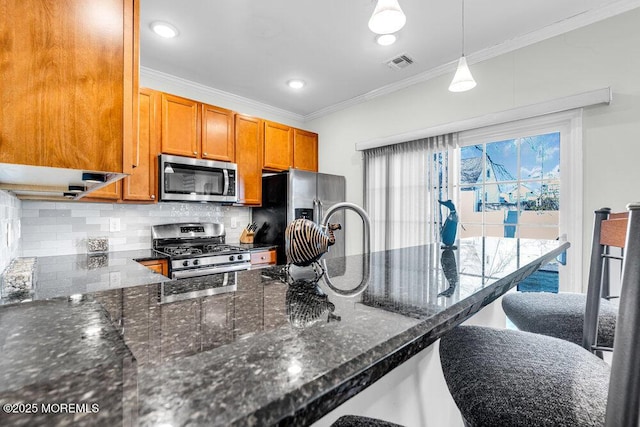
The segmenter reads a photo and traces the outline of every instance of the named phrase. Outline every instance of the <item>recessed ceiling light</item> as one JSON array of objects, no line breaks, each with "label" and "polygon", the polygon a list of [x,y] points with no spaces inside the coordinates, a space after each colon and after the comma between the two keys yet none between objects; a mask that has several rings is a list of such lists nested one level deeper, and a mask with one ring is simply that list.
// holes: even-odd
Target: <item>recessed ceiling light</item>
[{"label": "recessed ceiling light", "polygon": [[156,21],[158,22],[152,22],[150,26],[153,31],[158,35],[165,38],[172,38],[178,36],[178,30],[172,25],[168,23],[164,22]]},{"label": "recessed ceiling light", "polygon": [[397,39],[397,37],[393,34],[383,34],[385,35],[380,35],[376,37],[376,41],[379,45],[384,46],[388,46],[394,44]]},{"label": "recessed ceiling light", "polygon": [[306,83],[302,80],[296,79],[291,79],[293,80],[289,80],[287,83],[290,88],[296,89],[300,89],[304,87]]}]

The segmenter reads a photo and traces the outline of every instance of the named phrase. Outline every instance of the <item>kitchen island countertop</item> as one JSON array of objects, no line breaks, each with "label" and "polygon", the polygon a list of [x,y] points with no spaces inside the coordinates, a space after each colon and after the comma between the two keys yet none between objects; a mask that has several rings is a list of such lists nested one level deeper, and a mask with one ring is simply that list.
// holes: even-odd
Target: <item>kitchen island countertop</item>
[{"label": "kitchen island countertop", "polygon": [[[135,285],[143,271],[121,269],[121,286],[94,290],[91,286],[57,286],[55,292],[45,290],[56,283],[55,277],[38,278],[35,301],[0,306],[0,403],[41,405],[64,401],[83,406],[73,414],[0,414],[0,425],[71,425],[212,425],[307,425],[318,419],[426,347],[453,327],[476,313],[568,247],[568,243],[519,239],[470,238],[461,240],[455,250],[430,245],[333,259],[325,263],[330,282],[310,280],[314,273],[308,269],[285,271],[280,267],[208,276],[195,280],[163,280]],[[81,270],[84,262],[63,257],[38,258],[40,267],[59,264],[55,258]],[[122,253],[108,260],[118,265],[121,255],[133,262],[150,254]]]}]

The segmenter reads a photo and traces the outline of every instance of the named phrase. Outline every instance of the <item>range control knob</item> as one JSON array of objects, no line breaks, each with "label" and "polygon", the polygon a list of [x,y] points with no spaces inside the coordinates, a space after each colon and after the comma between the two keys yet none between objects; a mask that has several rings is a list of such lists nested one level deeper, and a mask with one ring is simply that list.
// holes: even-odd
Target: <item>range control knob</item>
[{"label": "range control knob", "polygon": [[194,266],[199,265],[199,260],[194,260],[193,263]]},{"label": "range control knob", "polygon": [[239,254],[238,256],[237,254],[237,259],[240,260],[244,259],[243,258],[243,255]]},{"label": "range control knob", "polygon": [[234,261],[235,257],[232,255],[230,256],[229,257],[229,261]]},{"label": "range control knob", "polygon": [[182,262],[183,266],[187,267],[189,264],[190,263],[186,260]]}]

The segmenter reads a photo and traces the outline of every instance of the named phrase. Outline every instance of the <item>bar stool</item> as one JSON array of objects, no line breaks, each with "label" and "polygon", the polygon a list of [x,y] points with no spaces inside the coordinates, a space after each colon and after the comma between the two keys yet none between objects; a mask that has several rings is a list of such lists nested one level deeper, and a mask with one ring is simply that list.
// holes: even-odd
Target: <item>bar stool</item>
[{"label": "bar stool", "polygon": [[509,293],[503,297],[502,306],[506,315],[520,330],[542,334],[566,340],[578,344],[591,351],[598,352],[612,349],[618,308],[616,304],[603,296],[608,297],[608,272],[609,260],[616,257],[609,254],[609,247],[624,248],[624,238],[627,226],[627,213],[613,215],[608,207],[595,211],[594,229],[587,294],[571,293],[547,293],[527,292]]},{"label": "bar stool", "polygon": [[589,351],[571,342],[534,333],[474,326],[459,326],[448,333],[440,340],[440,356],[445,380],[467,426],[582,426],[637,427],[640,420],[640,341],[638,337],[640,330],[640,203],[628,205],[629,213],[618,323],[615,334],[615,348],[611,367]]}]

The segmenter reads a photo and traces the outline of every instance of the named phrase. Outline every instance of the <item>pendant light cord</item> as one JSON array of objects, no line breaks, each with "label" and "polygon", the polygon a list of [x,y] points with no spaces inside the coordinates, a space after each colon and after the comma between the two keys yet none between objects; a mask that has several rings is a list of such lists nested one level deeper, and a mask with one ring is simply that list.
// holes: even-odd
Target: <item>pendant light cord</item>
[{"label": "pendant light cord", "polygon": [[465,37],[464,25],[465,23],[465,4],[464,0],[462,0],[462,56],[464,57]]}]

